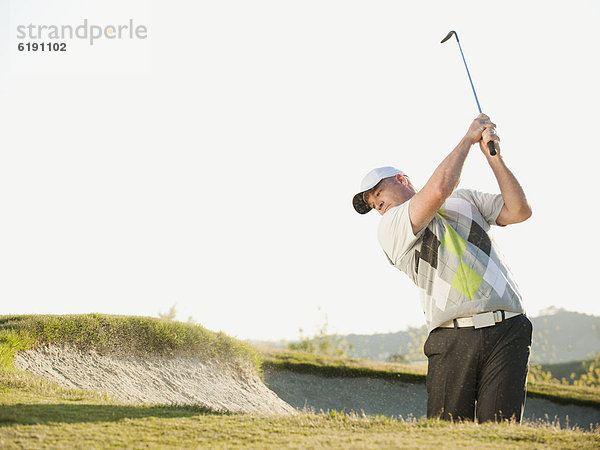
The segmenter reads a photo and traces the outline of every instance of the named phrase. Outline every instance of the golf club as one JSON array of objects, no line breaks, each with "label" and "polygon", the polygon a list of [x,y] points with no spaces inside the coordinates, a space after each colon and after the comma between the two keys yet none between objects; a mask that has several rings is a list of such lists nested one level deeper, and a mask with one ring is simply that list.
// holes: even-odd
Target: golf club
[{"label": "golf club", "polygon": [[[441,43],[443,43],[450,39],[453,34],[456,38],[467,73],[475,98],[479,112],[482,113],[482,111],[470,74],[460,43],[458,36],[456,32],[452,30],[445,36]],[[494,141],[489,141],[487,144],[491,157],[497,154]]]}]

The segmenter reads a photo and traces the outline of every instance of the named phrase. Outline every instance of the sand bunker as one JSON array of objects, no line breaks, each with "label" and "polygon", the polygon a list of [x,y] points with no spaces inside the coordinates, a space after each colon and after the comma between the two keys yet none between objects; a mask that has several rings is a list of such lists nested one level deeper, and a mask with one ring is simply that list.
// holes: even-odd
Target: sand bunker
[{"label": "sand bunker", "polygon": [[[413,384],[364,377],[352,378],[329,378],[283,370],[264,371],[268,389],[251,366],[244,370],[214,361],[203,362],[195,358],[150,356],[143,358],[127,356],[101,355],[92,351],[83,352],[69,347],[52,346],[22,353],[15,357],[15,366],[66,387],[92,390],[108,394],[123,402],[137,404],[201,405],[220,411],[268,414],[290,414],[307,406],[317,411],[335,409],[340,411],[419,418],[425,415],[426,391],[424,384]],[[528,398],[524,415],[527,420],[535,422],[547,418],[554,423],[578,425],[586,429],[599,421],[599,410],[591,407],[556,404],[544,399]]]},{"label": "sand bunker", "polygon": [[251,366],[244,370],[228,366],[215,361],[203,361],[189,357],[166,357],[150,356],[143,358],[107,355],[101,355],[93,351],[81,351],[68,347],[51,346],[21,353],[15,357],[15,367],[55,382],[64,387],[91,390],[108,394],[123,402],[137,404],[201,405],[219,411],[270,414],[290,414],[295,410],[266,387]]},{"label": "sand bunker", "polygon": [[[350,378],[344,377],[334,377],[328,378],[316,375],[281,370],[279,371],[265,371],[265,380],[268,386],[284,400],[294,407],[301,408],[308,407],[318,412],[332,410],[361,413],[372,415],[382,415],[407,418],[411,417],[418,418],[426,416],[427,391],[424,383],[411,384],[398,381],[363,377]],[[534,423],[551,424],[555,426],[578,426],[584,429],[590,429],[590,423],[594,428],[600,421],[600,410],[594,407],[565,404],[558,404],[542,398],[527,398],[523,420]]]}]

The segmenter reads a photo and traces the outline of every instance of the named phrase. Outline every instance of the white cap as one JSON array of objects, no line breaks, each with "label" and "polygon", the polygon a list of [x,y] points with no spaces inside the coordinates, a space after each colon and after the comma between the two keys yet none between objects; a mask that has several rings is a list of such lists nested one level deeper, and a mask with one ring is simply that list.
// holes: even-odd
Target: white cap
[{"label": "white cap", "polygon": [[395,175],[400,174],[406,176],[405,173],[391,166],[387,166],[385,167],[375,168],[368,173],[363,179],[360,188],[362,190],[353,197],[353,205],[356,211],[361,214],[367,214],[372,208],[368,205],[363,196],[365,192],[371,189],[379,183],[383,179],[395,176]]}]

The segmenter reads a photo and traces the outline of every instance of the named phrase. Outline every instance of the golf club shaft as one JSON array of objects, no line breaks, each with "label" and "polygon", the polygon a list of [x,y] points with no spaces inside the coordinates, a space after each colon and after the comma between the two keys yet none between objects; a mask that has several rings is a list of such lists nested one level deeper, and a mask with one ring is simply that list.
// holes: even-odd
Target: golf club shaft
[{"label": "golf club shaft", "polygon": [[[472,80],[460,43],[456,34],[457,40],[461,54],[467,73],[472,89],[477,105],[480,114],[482,111]],[[491,156],[495,156],[497,154],[494,141],[488,141],[487,145]]]},{"label": "golf club shaft", "polygon": [[[456,38],[459,48],[467,73],[477,105],[479,113],[482,113],[482,111],[472,80],[461,45],[458,36],[456,32],[452,32]],[[488,141],[487,145],[491,156],[495,156],[497,153],[493,139],[492,141]],[[442,42],[448,39],[450,36],[449,34]]]},{"label": "golf club shaft", "polygon": [[459,48],[467,73],[472,89],[477,105],[480,114],[482,111],[472,80],[462,49],[460,42],[457,35],[455,34]]}]

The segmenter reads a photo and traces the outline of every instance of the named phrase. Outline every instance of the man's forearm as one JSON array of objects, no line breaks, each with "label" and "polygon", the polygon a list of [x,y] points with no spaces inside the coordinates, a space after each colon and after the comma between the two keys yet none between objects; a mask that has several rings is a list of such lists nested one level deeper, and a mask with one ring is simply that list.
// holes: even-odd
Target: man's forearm
[{"label": "man's forearm", "polygon": [[464,163],[472,145],[472,140],[465,137],[460,142],[454,149],[440,164],[436,169],[423,188],[417,192],[410,203],[409,214],[413,231],[416,234],[426,226],[432,220],[436,213],[443,203],[450,195],[458,184]]},{"label": "man's forearm", "polygon": [[453,150],[438,166],[430,178],[427,183],[440,192],[442,196],[447,197],[455,190],[459,183],[463,167],[472,145],[471,139],[465,136]]},{"label": "man's forearm", "polygon": [[504,202],[504,207],[497,220],[498,225],[504,225],[521,222],[531,217],[532,211],[522,187],[514,175],[506,165],[501,155],[493,156],[488,158],[489,163],[497,180]]},{"label": "man's forearm", "polygon": [[438,166],[421,190],[418,191],[410,201],[409,212],[412,228],[415,234],[424,228],[433,218],[442,204],[452,193],[458,185],[465,161],[473,144],[479,141],[485,128],[493,125],[486,115],[480,114],[471,124],[465,136],[442,162]]},{"label": "man's forearm", "polygon": [[470,125],[468,131],[451,153],[444,159],[436,169],[428,181],[426,186],[430,185],[433,191],[438,191],[445,199],[455,190],[458,185],[464,164],[469,151],[473,144],[481,140],[483,131],[487,128],[495,126],[485,114],[480,114]]}]

